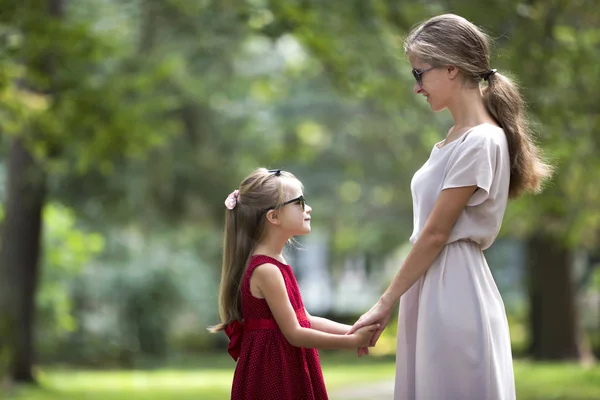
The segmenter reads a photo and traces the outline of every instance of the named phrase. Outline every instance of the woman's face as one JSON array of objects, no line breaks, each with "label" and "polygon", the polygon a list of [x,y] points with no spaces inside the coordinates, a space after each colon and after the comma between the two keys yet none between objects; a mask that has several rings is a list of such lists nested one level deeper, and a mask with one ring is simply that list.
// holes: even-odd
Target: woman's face
[{"label": "woman's face", "polygon": [[409,52],[408,57],[413,70],[413,75],[415,76],[414,93],[423,95],[434,112],[444,110],[448,106],[453,83],[448,68],[444,67],[433,67],[429,64],[422,61]]}]

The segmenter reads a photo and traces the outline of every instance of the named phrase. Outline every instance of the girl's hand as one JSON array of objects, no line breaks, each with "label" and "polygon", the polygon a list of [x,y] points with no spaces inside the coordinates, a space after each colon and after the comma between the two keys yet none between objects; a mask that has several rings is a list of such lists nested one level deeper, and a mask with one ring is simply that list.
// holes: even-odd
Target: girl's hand
[{"label": "girl's hand", "polygon": [[357,353],[358,357],[362,357],[364,355],[368,355],[369,353],[369,348],[367,347],[360,347],[357,349]]},{"label": "girl's hand", "polygon": [[353,333],[351,335],[355,337],[356,347],[359,348],[363,347],[367,347],[371,341],[374,334],[380,326],[377,324],[373,324],[371,325],[365,326],[358,329]]},{"label": "girl's hand", "polygon": [[379,326],[373,335],[372,339],[368,346],[375,346],[375,345],[381,334],[388,324],[391,318],[392,308],[381,301],[379,301],[366,313],[362,315],[349,331],[348,334],[355,332],[363,327],[378,324]]}]

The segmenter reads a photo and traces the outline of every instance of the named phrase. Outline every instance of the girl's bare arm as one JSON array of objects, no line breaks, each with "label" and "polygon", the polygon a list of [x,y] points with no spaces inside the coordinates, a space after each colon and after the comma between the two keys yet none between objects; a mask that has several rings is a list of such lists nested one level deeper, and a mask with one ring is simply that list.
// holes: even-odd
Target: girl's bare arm
[{"label": "girl's bare arm", "polygon": [[377,325],[369,326],[363,331],[356,331],[357,335],[334,334],[301,327],[297,319],[296,313],[290,302],[283,277],[278,267],[267,263],[258,267],[253,271],[252,278],[261,294],[265,299],[280,329],[290,344],[297,347],[331,349],[352,349],[367,346]]}]

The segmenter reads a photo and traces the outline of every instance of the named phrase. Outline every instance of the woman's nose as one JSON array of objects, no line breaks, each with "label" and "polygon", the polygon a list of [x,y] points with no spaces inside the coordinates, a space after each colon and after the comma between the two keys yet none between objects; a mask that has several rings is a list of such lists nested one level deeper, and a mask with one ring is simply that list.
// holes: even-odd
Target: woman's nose
[{"label": "woman's nose", "polygon": [[305,206],[305,210],[307,214],[310,214],[312,211],[312,207],[307,204]]},{"label": "woman's nose", "polygon": [[422,90],[421,84],[420,86],[419,83],[415,82],[414,86],[413,87],[414,92],[415,94],[419,94]]}]

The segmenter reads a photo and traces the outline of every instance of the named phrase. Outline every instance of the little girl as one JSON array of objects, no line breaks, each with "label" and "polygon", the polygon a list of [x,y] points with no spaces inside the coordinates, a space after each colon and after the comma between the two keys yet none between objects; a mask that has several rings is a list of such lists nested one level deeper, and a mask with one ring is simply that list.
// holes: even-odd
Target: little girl
[{"label": "little girl", "polygon": [[311,208],[306,204],[301,183],[289,172],[260,168],[251,173],[226,200],[224,250],[219,299],[221,323],[209,329],[214,333],[224,330],[230,339],[229,352],[237,363],[233,381],[231,399],[236,400],[316,400],[328,399],[316,348],[361,348],[367,346],[378,325],[367,326],[350,335],[345,335],[351,327],[325,319],[312,316],[305,310],[295,276],[281,254],[285,245],[293,236],[310,233]]}]

